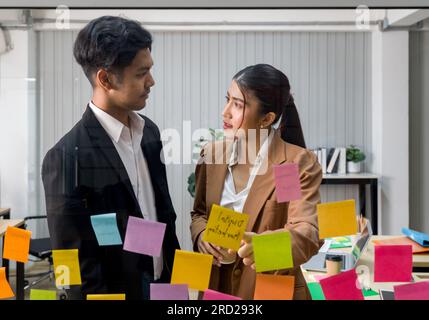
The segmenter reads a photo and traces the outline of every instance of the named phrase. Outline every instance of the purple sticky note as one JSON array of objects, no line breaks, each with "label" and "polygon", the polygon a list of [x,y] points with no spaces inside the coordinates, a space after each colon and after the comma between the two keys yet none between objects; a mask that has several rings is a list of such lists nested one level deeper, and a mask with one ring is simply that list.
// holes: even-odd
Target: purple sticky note
[{"label": "purple sticky note", "polygon": [[216,291],[209,289],[208,289],[204,291],[203,300],[242,300],[241,298],[231,295],[226,294]]},{"label": "purple sticky note", "polygon": [[374,282],[410,282],[412,279],[412,245],[375,245],[374,270]]},{"label": "purple sticky note", "polygon": [[339,274],[328,277],[320,280],[320,284],[322,288],[326,300],[364,300],[363,294],[357,278],[357,274],[353,268],[352,270],[346,271]]},{"label": "purple sticky note", "polygon": [[394,294],[395,300],[429,300],[429,281],[424,281],[416,283],[394,286]]},{"label": "purple sticky note", "polygon": [[273,166],[276,189],[277,201],[279,203],[301,199],[302,195],[301,190],[299,175],[299,171],[298,164],[294,163],[285,163],[287,164],[275,165]]},{"label": "purple sticky note", "polygon": [[157,283],[150,283],[150,300],[189,300],[189,293],[187,284],[179,284]]},{"label": "purple sticky note", "polygon": [[128,222],[123,249],[127,251],[158,257],[160,256],[166,227],[166,224],[130,216]]}]

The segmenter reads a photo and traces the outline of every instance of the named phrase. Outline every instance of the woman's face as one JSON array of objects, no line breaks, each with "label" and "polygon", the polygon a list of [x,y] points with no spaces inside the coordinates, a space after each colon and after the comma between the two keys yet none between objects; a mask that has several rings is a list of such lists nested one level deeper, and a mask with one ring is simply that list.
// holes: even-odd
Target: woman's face
[{"label": "woman's face", "polygon": [[[261,125],[261,121],[262,117],[259,113],[259,102],[250,91],[246,93],[246,99],[244,97],[235,80],[233,80],[227,92],[226,103],[222,114],[223,118],[223,127],[226,135],[236,133],[238,129],[243,129],[246,134],[249,129],[259,129]],[[246,106],[244,103],[246,101]]]}]

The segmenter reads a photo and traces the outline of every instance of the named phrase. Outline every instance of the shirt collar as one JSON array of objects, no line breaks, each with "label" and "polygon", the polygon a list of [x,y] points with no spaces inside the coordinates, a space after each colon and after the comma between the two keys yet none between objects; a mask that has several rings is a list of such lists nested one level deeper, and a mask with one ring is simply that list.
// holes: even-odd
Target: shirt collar
[{"label": "shirt collar", "polygon": [[[259,151],[255,161],[254,166],[259,166],[264,158],[268,155],[269,146],[273,138],[275,131],[273,127],[269,135],[264,141]],[[228,167],[230,168],[235,165],[238,164],[239,154],[239,150],[241,149],[240,144],[239,146],[241,140],[239,139],[235,139],[233,143],[231,155],[229,160]]]},{"label": "shirt collar", "polygon": [[[107,133],[115,143],[118,143],[123,130],[125,126],[124,124],[101,109],[96,106],[91,100],[88,105],[94,113],[97,119],[100,123]],[[138,134],[142,135],[145,123],[144,119],[135,112],[129,112],[130,124],[132,130]]]}]

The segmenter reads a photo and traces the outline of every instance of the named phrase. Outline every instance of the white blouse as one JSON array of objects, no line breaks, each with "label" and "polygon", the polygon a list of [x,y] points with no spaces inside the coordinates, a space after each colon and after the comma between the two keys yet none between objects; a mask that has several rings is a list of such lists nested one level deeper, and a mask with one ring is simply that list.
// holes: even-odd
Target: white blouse
[{"label": "white blouse", "polygon": [[239,149],[238,146],[239,140],[234,141],[233,147],[231,155],[228,166],[228,171],[225,179],[224,186],[220,202],[220,206],[228,208],[233,210],[237,212],[242,212],[245,203],[249,192],[256,176],[264,160],[268,154],[269,146],[273,138],[274,134],[274,129],[272,129],[269,135],[265,140],[262,145],[259,151],[254,164],[246,186],[243,190],[237,193],[236,191],[232,173],[232,168],[237,162]]}]

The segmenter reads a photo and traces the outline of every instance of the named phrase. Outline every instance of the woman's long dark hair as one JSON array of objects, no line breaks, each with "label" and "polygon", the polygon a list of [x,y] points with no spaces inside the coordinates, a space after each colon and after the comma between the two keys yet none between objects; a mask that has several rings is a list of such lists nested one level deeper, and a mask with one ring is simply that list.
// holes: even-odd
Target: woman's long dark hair
[{"label": "woman's long dark hair", "polygon": [[266,64],[256,64],[258,65],[249,66],[238,72],[233,78],[242,92],[250,91],[260,101],[260,113],[264,115],[270,112],[276,113],[276,117],[273,124],[277,123],[281,117],[281,122],[279,126],[282,139],[286,142],[300,146],[304,148],[306,147],[298,112],[291,94],[289,81],[287,77],[284,73],[270,65]]}]

